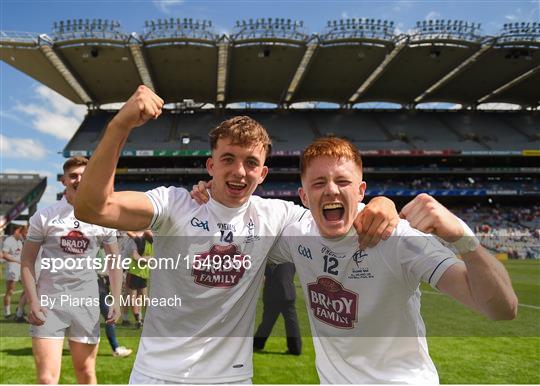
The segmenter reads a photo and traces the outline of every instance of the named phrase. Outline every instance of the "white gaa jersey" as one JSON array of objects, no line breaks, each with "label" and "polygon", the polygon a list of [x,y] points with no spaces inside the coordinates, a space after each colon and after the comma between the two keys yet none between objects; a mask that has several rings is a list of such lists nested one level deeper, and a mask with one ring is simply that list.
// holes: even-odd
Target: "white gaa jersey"
[{"label": "white gaa jersey", "polygon": [[13,258],[20,263],[10,262],[6,261],[6,267],[7,271],[11,271],[20,272],[20,265],[22,248],[23,244],[22,240],[17,240],[14,236],[10,236],[5,239],[2,247],[2,251],[7,253]]},{"label": "white gaa jersey", "polygon": [[[158,262],[168,258],[181,261],[177,269],[151,269],[150,286],[150,298],[170,298],[176,295],[181,297],[181,307],[148,307],[134,369],[138,372],[150,377],[180,383],[208,383],[241,381],[252,377],[252,340],[257,301],[267,255],[275,240],[287,224],[297,221],[306,210],[289,202],[252,196],[247,203],[238,208],[228,208],[212,199],[205,205],[198,205],[185,189],[160,187],[146,193],[155,208],[152,228],[155,233],[154,244],[154,255]],[[210,268],[193,265],[194,256],[199,262],[210,256],[217,266]],[[236,268],[230,268],[230,260],[234,257]]]},{"label": "white gaa jersey", "polygon": [[[65,198],[46,208],[38,210],[29,220],[28,240],[41,244],[41,269],[37,285],[38,297],[42,294],[52,296],[75,292],[97,293],[97,278],[95,270],[85,262],[71,267],[72,263],[89,257],[94,259],[102,243],[111,244],[116,242],[116,231],[108,228],[82,222],[75,218],[73,206],[69,204]],[[69,264],[55,272],[45,266],[52,259],[70,260]]]},{"label": "white gaa jersey", "polygon": [[425,327],[420,312],[420,295],[419,284],[422,279],[435,287],[439,279],[448,267],[460,262],[449,249],[445,248],[434,238],[411,228],[407,221],[401,220],[389,239],[381,242],[374,248],[359,251],[357,238],[354,228],[347,236],[337,240],[322,238],[309,212],[299,221],[287,227],[269,255],[270,259],[280,262],[293,260],[300,278],[310,320],[316,356],[316,365],[321,383],[345,384],[414,383],[438,383],[438,375],[429,354],[425,334]]}]

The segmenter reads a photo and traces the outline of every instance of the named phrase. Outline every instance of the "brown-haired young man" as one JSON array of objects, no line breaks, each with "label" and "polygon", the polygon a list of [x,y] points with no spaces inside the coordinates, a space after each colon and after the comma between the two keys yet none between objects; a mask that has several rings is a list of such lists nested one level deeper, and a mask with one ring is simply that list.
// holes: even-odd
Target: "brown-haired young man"
[{"label": "brown-haired young man", "polygon": [[[258,291],[263,276],[267,253],[284,227],[300,218],[306,210],[285,201],[264,199],[251,194],[265,178],[269,170],[264,164],[271,145],[268,135],[262,126],[248,117],[236,117],[224,122],[210,133],[212,153],[206,164],[208,172],[213,177],[213,196],[207,205],[199,206],[185,189],[161,187],[147,192],[114,192],[115,168],[122,148],[132,129],[161,114],[164,101],[144,85],[140,87],[111,121],[88,166],[78,192],[75,208],[76,216],[85,221],[124,230],[152,229],[155,235],[154,250],[157,261],[179,256],[182,264],[178,269],[151,269],[150,297],[168,302],[175,294],[183,297],[181,306],[148,307],[136,361],[130,379],[130,383],[249,383],[252,376],[252,339]],[[393,229],[394,209],[382,202],[376,215],[369,218],[366,228],[378,235]],[[203,266],[210,258],[212,267]]]},{"label": "brown-haired young man", "polygon": [[[38,383],[47,384],[55,384],[59,382],[64,337],[68,336],[77,382],[87,384],[96,383],[95,364],[99,339],[99,295],[95,267],[91,260],[95,258],[101,244],[108,255],[119,255],[116,243],[115,230],[85,223],[75,218],[73,204],[80,181],[88,160],[83,157],[72,157],[64,163],[61,181],[65,188],[65,194],[62,200],[49,207],[39,210],[30,218],[28,236],[22,251],[22,273],[23,283],[30,303],[29,322]],[[112,292],[115,300],[110,309],[108,322],[113,323],[119,318],[119,298],[122,279],[122,270],[114,263],[109,270]],[[36,283],[35,264],[40,247],[42,249],[39,281]]]},{"label": "brown-haired young man", "polygon": [[[420,314],[420,280],[424,281],[472,309],[492,319],[513,319],[516,313],[517,300],[508,275],[501,263],[481,246],[467,226],[433,198],[424,194],[418,196],[402,209],[402,219],[391,236],[374,247],[359,249],[351,229],[358,210],[358,204],[363,198],[366,185],[362,178],[362,164],[359,152],[350,142],[339,138],[320,138],[306,148],[301,159],[301,180],[300,197],[310,212],[299,221],[287,226],[270,253],[270,259],[281,261],[294,261],[306,300],[316,355],[316,365],[321,383],[353,384],[406,383],[415,384],[438,383],[437,372],[428,352],[424,323]],[[453,252],[439,243],[436,238],[420,231],[432,233],[453,244],[463,257],[463,261],[456,258]]]}]

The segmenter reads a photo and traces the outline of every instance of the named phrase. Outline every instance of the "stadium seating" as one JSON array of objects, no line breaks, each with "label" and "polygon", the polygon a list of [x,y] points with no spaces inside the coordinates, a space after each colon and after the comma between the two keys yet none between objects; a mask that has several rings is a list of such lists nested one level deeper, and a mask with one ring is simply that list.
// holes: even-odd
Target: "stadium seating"
[{"label": "stadium seating", "polygon": [[[540,116],[531,114],[482,112],[477,113],[420,111],[380,111],[360,110],[340,111],[320,110],[250,110],[249,115],[262,123],[269,130],[276,152],[300,151],[317,136],[334,135],[349,139],[361,150],[470,150],[474,151],[540,149]],[[133,130],[126,144],[126,150],[209,150],[207,132],[229,116],[246,114],[246,110],[228,110],[223,114],[202,110],[185,114],[164,113],[161,117]],[[93,150],[104,127],[115,112],[94,113],[86,118],[73,138],[66,147],[65,151]]]},{"label": "stadium seating", "polygon": [[454,212],[472,227],[484,246],[496,253],[507,253],[510,258],[540,258],[540,206],[522,207],[505,207],[481,205],[477,204],[472,207],[466,208],[453,208]]},{"label": "stadium seating", "polygon": [[46,178],[35,174],[0,174],[0,184],[1,188],[0,201],[0,230],[11,221],[17,218],[17,216],[27,208],[34,206],[40,199],[46,187]]}]

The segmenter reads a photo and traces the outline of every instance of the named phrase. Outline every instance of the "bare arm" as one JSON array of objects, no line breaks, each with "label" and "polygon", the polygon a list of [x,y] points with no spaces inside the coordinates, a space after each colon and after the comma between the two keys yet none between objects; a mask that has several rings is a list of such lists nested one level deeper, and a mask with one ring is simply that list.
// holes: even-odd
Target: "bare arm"
[{"label": "bare arm", "polygon": [[132,129],[143,124],[152,118],[158,119],[164,101],[145,86],[140,86],[109,124],[102,139],[97,147],[88,164],[78,188],[74,205],[76,218],[85,222],[122,230],[141,230],[149,227],[153,216],[153,207],[147,196],[141,192],[114,192],[114,184],[115,170],[122,149]]},{"label": "bare arm", "polygon": [[37,295],[35,264],[41,244],[27,240],[24,244],[21,255],[21,273],[24,289],[27,295],[30,306],[29,321],[30,324],[41,325],[45,322],[45,311],[41,306],[40,302]]},{"label": "bare arm", "polygon": [[517,298],[513,290],[509,276],[502,264],[480,245],[476,250],[463,255],[465,266],[457,264],[447,269],[436,286],[440,291],[449,295],[469,307],[493,320],[510,320],[515,318],[517,314]]},{"label": "bare arm", "polygon": [[19,261],[10,254],[8,252],[4,251],[2,255],[3,259],[7,261],[7,262],[11,262],[21,264],[21,262]]},{"label": "bare arm", "polygon": [[115,243],[111,244],[104,244],[103,246],[105,253],[111,258],[108,270],[110,282],[111,292],[114,299],[113,307],[110,307],[109,314],[107,318],[107,324],[115,323],[119,318],[121,314],[120,307],[120,298],[122,287],[122,280],[123,278],[121,265],[119,265],[120,255],[118,244]]},{"label": "bare arm", "polygon": [[[516,318],[518,301],[507,272],[503,265],[483,247],[479,245],[475,250],[463,254],[463,259],[465,266],[456,264],[447,269],[438,282],[437,286],[440,291],[449,295],[469,307],[494,320],[512,319]],[[451,243],[457,241],[465,234],[465,230],[455,215],[432,197],[426,194],[421,194],[405,206],[400,215],[408,220],[412,226],[423,232],[434,234]]]}]

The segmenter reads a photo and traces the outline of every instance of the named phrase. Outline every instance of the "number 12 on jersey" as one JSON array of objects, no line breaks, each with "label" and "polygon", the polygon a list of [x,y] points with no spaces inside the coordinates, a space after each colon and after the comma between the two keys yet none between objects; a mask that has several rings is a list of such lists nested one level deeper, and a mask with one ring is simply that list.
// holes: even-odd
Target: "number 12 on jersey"
[{"label": "number 12 on jersey", "polygon": [[327,255],[323,255],[324,263],[323,271],[333,275],[338,275],[338,270],[336,269],[338,265],[338,260],[334,257],[330,257]]}]

